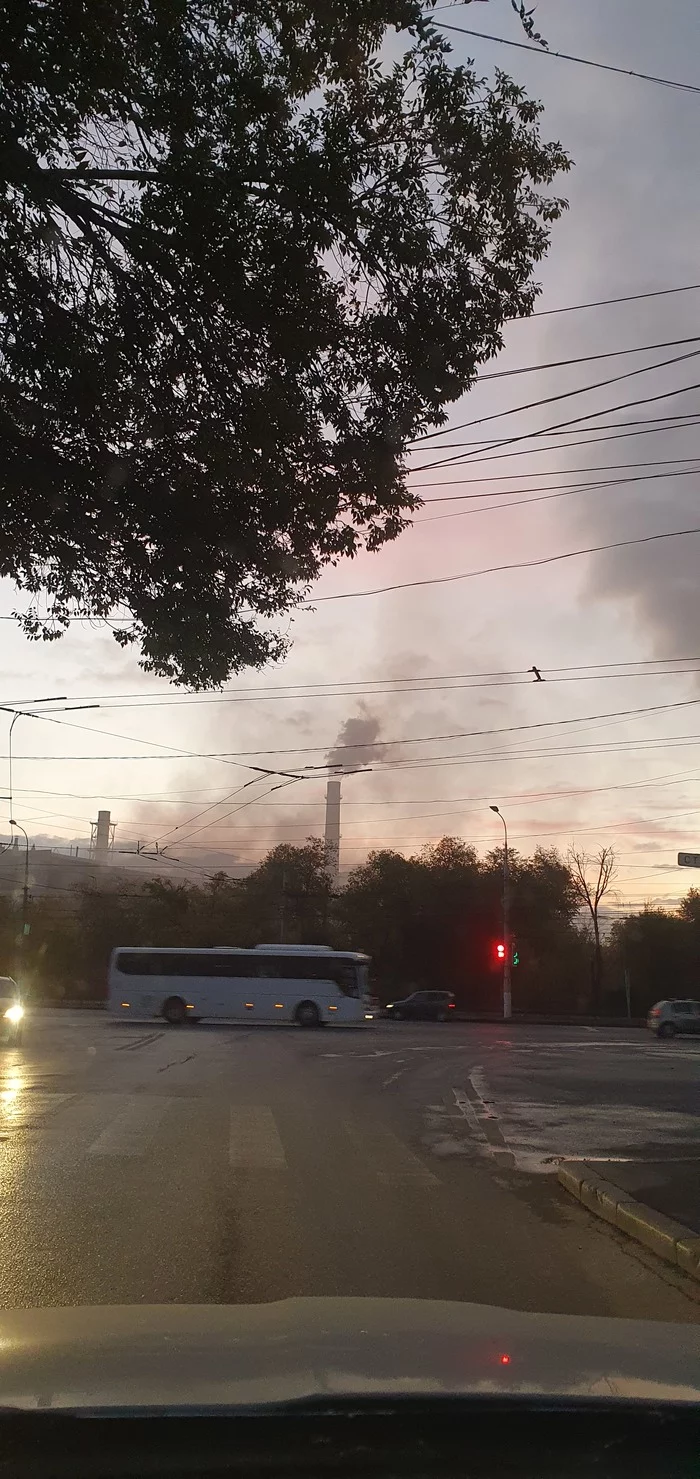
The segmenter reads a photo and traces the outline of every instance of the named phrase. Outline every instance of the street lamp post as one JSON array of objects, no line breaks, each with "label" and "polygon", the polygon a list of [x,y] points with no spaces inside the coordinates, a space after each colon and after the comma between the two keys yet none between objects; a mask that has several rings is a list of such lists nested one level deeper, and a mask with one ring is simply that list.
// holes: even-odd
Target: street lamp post
[{"label": "street lamp post", "polygon": [[[82,710],[100,708],[98,703],[92,704],[72,704],[60,709],[36,710],[32,707],[27,709],[19,709],[6,705],[0,705],[0,712],[11,713],[13,717],[10,723],[8,737],[8,783],[10,812],[13,808],[13,764],[12,741],[14,725],[19,717],[43,718],[51,722],[52,714]],[[32,700],[31,704],[53,704],[62,701],[65,696],[57,696],[57,698]]]},{"label": "street lamp post", "polygon": [[512,951],[510,935],[510,884],[508,835],[506,822],[497,805],[491,805],[490,809],[499,816],[503,824],[505,837],[503,875],[503,940],[504,946],[503,969],[502,997],[503,1003],[503,1019],[510,1019],[512,1015],[511,976],[511,961]]},{"label": "street lamp post", "polygon": [[[31,711],[27,712],[23,710],[10,708],[2,705],[3,710],[13,714],[9,729],[8,740],[8,783],[10,812],[13,808],[12,777],[12,738],[14,726],[18,718],[23,716],[30,716]],[[30,701],[31,704],[42,703],[62,702],[66,696],[59,696],[55,699],[51,698],[44,698]]]},{"label": "street lamp post", "polygon": [[27,932],[27,926],[29,883],[29,848],[28,835],[25,829],[12,818],[10,818],[10,826],[23,832],[25,839],[25,858],[22,915],[22,949],[24,950]]}]

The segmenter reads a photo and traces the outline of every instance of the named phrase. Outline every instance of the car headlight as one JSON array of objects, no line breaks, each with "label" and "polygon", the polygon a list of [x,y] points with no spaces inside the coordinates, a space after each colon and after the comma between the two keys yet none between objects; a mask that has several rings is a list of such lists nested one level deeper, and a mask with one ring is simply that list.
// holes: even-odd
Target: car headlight
[{"label": "car headlight", "polygon": [[387,1003],[386,1006],[385,1010],[392,1010],[394,1006],[394,1003]]},{"label": "car headlight", "polygon": [[18,1004],[14,1004],[8,1008],[4,1014],[5,1019],[15,1024],[21,1020],[24,1014],[24,1011],[22,1006]]}]

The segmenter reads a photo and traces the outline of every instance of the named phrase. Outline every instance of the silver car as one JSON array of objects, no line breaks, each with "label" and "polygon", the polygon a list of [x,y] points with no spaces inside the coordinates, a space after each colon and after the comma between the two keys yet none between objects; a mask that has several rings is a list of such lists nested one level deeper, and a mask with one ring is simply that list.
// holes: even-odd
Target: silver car
[{"label": "silver car", "polygon": [[20,998],[20,989],[12,977],[0,977],[0,1041],[14,1045],[21,1044],[24,1013]]},{"label": "silver car", "polygon": [[658,1002],[650,1009],[647,1019],[647,1027],[659,1037],[668,1038],[680,1033],[700,1033],[700,1002],[692,999],[671,999]]}]

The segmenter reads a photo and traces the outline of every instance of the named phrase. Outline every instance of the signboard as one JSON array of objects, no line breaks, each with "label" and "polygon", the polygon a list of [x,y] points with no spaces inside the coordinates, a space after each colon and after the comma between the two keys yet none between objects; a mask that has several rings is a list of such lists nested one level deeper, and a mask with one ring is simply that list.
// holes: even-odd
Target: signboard
[{"label": "signboard", "polygon": [[700,854],[679,852],[677,857],[678,865],[688,867],[700,868]]}]

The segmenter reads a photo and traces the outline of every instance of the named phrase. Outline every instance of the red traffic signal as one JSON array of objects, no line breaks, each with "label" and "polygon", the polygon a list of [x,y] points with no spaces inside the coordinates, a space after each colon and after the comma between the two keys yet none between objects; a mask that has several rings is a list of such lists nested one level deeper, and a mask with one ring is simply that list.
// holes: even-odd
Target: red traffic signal
[{"label": "red traffic signal", "polygon": [[496,944],[496,956],[499,961],[505,960],[506,950],[505,944],[501,942]]}]

